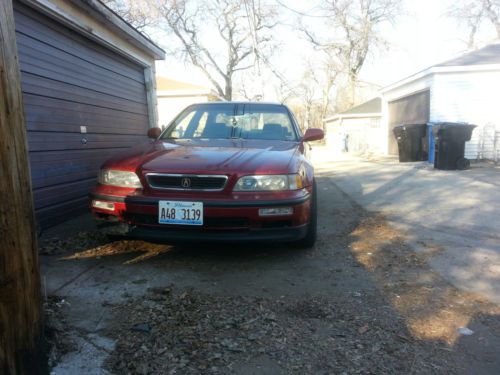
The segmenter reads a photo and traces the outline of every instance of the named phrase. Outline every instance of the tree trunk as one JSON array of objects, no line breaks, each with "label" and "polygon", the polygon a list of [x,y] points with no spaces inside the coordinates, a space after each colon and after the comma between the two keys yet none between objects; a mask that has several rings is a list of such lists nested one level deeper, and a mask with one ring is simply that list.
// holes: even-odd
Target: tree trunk
[{"label": "tree trunk", "polygon": [[227,101],[231,101],[232,99],[232,78],[230,77],[226,77],[225,80],[225,92],[224,97]]},{"label": "tree trunk", "polygon": [[325,127],[325,123],[323,122],[327,115],[330,103],[330,98],[329,93],[330,95],[331,86],[329,82],[328,82],[323,90],[323,94],[321,112],[321,123],[323,130]]},{"label": "tree trunk", "polygon": [[311,128],[310,127],[310,119],[311,105],[310,103],[306,103],[305,110],[305,123],[304,125],[305,129]]},{"label": "tree trunk", "polygon": [[353,107],[356,101],[356,87],[357,77],[355,74],[351,73],[348,78],[348,100],[349,108]]},{"label": "tree trunk", "polygon": [[26,134],[24,122],[23,108],[14,24],[12,0],[0,0],[0,7],[0,229],[0,374],[46,374],[47,370],[43,336],[40,284],[30,172],[28,160]]}]

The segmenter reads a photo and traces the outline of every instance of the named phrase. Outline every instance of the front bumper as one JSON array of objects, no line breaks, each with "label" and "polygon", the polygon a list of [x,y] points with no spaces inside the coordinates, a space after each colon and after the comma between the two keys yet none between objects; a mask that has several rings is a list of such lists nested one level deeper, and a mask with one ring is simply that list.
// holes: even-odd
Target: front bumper
[{"label": "front bumper", "polygon": [[133,226],[123,223],[115,222],[117,223],[107,223],[105,231],[109,234],[115,235],[124,236],[130,239],[137,239],[158,242],[186,243],[209,242],[225,243],[240,242],[267,242],[271,241],[282,242],[291,242],[299,240],[305,237],[307,232],[308,226],[307,224],[297,227],[279,228],[255,229],[250,229],[246,231],[200,231],[198,230],[194,236],[193,231],[179,230],[175,230],[175,228],[155,228],[149,227]]},{"label": "front bumper", "polygon": [[[310,216],[310,195],[306,190],[302,195],[275,200],[202,200],[204,207],[204,226],[167,225],[158,223],[158,202],[163,199],[176,200],[172,197],[166,198],[139,196],[129,196],[121,197],[96,193],[89,194],[91,201],[96,200],[114,203],[114,211],[103,210],[92,207],[92,211],[96,217],[105,221],[115,227],[109,228],[112,233],[125,235],[131,238],[143,239],[155,241],[197,241],[231,242],[250,241],[271,241],[288,242],[302,239],[306,235]],[[293,214],[281,216],[264,217],[259,215],[259,208],[282,207],[293,207]]]}]

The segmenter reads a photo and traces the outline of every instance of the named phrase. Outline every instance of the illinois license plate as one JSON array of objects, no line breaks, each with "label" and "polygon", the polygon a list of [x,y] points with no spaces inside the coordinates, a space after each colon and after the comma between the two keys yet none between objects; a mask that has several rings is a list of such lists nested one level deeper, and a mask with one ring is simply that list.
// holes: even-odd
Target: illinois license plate
[{"label": "illinois license plate", "polygon": [[162,224],[194,225],[203,225],[203,202],[170,201],[159,201],[159,223]]}]

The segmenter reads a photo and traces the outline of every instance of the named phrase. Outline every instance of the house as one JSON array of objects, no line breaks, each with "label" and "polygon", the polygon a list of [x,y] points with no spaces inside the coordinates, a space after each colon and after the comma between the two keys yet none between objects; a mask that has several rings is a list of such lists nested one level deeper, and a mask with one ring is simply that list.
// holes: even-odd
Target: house
[{"label": "house", "polygon": [[338,147],[341,138],[348,134],[349,151],[378,153],[394,155],[398,153],[397,145],[393,132],[395,126],[405,124],[423,124],[445,122],[471,123],[477,126],[470,141],[466,143],[465,156],[470,159],[488,159],[498,161],[500,157],[500,112],[497,108],[496,88],[500,86],[500,41],[430,67],[403,79],[380,90],[381,99],[374,99],[324,120],[327,132],[327,141],[333,148]]},{"label": "house", "polygon": [[388,154],[397,154],[397,145],[391,130],[397,125],[404,124],[447,122],[464,122],[477,125],[473,133],[471,141],[466,143],[465,156],[470,159],[491,159],[498,160],[500,149],[500,112],[498,108],[497,88],[500,87],[500,43],[493,43],[482,48],[430,67],[388,86],[381,90],[382,98],[383,127],[386,136],[383,148]]},{"label": "house", "polygon": [[185,82],[179,81],[163,76],[156,76],[157,97],[158,105],[159,125],[163,127],[167,126],[184,108],[191,104],[202,102],[212,101],[221,99],[214,90],[201,86]]},{"label": "house", "polygon": [[87,194],[95,182],[101,163],[116,152],[146,140],[147,128],[157,125],[157,114],[155,90],[155,60],[164,58],[164,51],[132,27],[98,0],[14,0],[15,26],[21,73],[22,87],[35,209],[38,225],[43,228],[79,214],[87,209],[88,201]]},{"label": "house", "polygon": [[380,140],[383,136],[381,132],[382,102],[381,97],[377,97],[343,112],[334,115],[324,120],[326,133],[326,142],[328,146],[334,149],[344,149],[347,141],[347,150],[355,152],[368,152],[379,153],[383,152],[381,145],[384,143]]}]

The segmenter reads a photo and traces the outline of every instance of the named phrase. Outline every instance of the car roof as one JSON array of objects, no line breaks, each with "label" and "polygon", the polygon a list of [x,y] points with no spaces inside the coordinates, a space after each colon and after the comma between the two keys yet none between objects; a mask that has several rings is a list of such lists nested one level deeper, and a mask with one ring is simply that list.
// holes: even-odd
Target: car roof
[{"label": "car roof", "polygon": [[210,105],[231,104],[235,104],[239,105],[240,104],[261,105],[270,105],[287,107],[284,104],[276,102],[271,102],[251,101],[211,101],[209,102],[202,102],[194,103],[193,105],[203,104],[204,105]]}]

